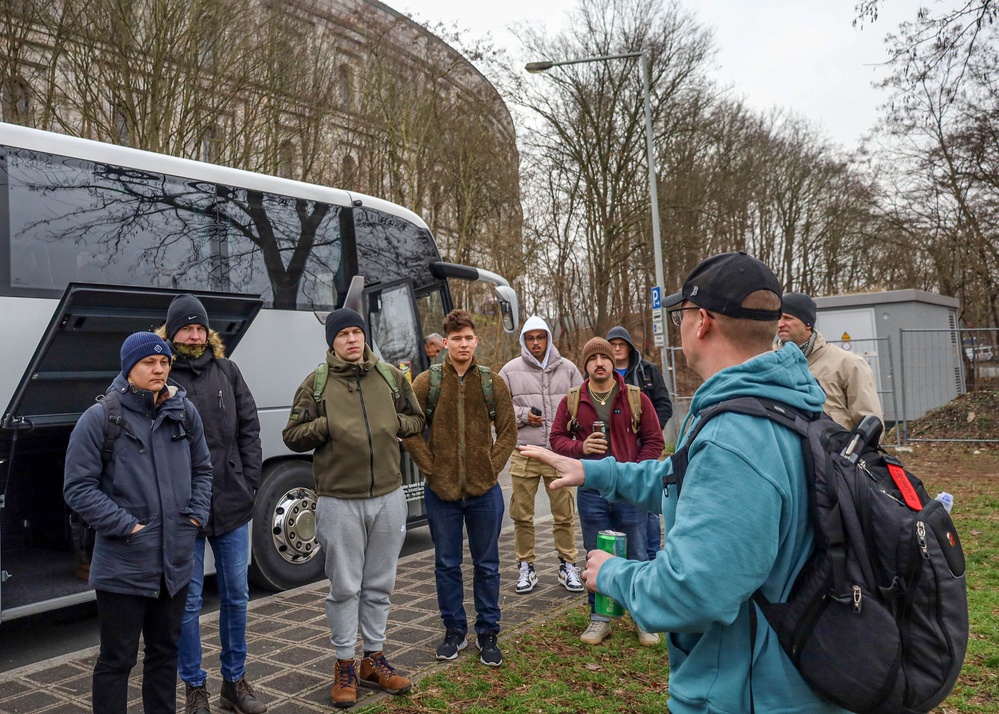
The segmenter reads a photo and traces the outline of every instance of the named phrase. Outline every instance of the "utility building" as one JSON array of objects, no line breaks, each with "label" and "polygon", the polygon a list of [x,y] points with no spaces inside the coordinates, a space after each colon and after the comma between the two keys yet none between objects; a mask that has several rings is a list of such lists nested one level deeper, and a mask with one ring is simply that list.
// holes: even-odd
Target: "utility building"
[{"label": "utility building", "polygon": [[872,366],[886,421],[890,423],[918,419],[930,410],[946,404],[965,391],[958,314],[958,299],[918,290],[889,291],[815,298],[817,309],[816,329],[830,342],[863,356]]}]

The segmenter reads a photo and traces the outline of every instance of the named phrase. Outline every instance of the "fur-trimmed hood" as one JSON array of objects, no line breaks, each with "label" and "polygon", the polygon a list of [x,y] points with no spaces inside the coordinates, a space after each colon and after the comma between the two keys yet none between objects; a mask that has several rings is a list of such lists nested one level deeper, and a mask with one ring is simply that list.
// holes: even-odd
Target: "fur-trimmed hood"
[{"label": "fur-trimmed hood", "polygon": [[[215,359],[221,359],[225,357],[225,348],[220,334],[213,329],[209,329],[208,336],[208,344],[211,348]],[[155,330],[155,334],[162,338],[173,346],[173,342],[166,338],[166,325],[165,323]]]}]

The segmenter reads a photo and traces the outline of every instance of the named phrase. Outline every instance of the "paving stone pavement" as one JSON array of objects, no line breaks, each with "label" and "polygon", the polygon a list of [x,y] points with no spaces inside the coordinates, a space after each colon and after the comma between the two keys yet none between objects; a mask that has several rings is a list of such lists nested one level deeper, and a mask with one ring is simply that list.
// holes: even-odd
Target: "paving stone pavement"
[{"label": "paving stone pavement", "polygon": [[[260,699],[267,704],[272,714],[336,711],[329,701],[334,659],[323,602],[329,586],[326,580],[249,603],[247,675]],[[417,680],[448,664],[435,660],[433,652],[444,634],[437,606],[433,568],[433,549],[401,558],[387,631],[386,656],[400,672]],[[90,712],[91,676],[98,649],[94,647],[0,674],[0,714],[70,714]],[[502,630],[499,641],[501,649],[514,632],[585,601],[585,594],[568,593],[557,580],[558,560],[553,544],[549,516],[537,520],[536,568],[540,582],[531,594],[515,593],[516,571],[512,524],[503,529],[500,537]],[[215,705],[219,686],[218,613],[202,616],[204,663]],[[141,647],[139,660],[129,684],[129,713],[141,714]],[[464,563],[465,606],[470,622],[474,620],[471,561],[466,547]],[[389,695],[360,688],[358,705]],[[473,633],[468,647],[458,658],[477,657]],[[580,564],[585,555],[577,522],[576,541]],[[178,686],[178,711],[183,711],[183,685]]]}]

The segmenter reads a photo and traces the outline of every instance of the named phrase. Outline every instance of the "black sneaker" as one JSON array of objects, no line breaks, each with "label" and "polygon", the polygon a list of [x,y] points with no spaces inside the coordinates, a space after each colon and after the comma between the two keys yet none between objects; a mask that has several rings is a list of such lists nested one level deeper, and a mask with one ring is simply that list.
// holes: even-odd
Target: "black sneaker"
[{"label": "black sneaker", "polygon": [[455,660],[459,651],[464,650],[467,646],[466,635],[455,630],[447,630],[445,637],[441,644],[437,647],[435,656],[439,660]]},{"label": "black sneaker", "polygon": [[484,634],[477,636],[476,645],[480,651],[480,661],[487,666],[496,667],[500,666],[503,660],[502,653],[497,644],[497,634]]}]

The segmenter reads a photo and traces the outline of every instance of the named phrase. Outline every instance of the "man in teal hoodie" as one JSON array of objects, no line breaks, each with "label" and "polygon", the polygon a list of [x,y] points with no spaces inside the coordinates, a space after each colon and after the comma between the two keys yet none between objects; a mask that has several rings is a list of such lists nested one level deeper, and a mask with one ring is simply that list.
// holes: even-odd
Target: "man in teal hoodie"
[{"label": "man in teal hoodie", "polygon": [[[591,550],[584,574],[584,584],[621,602],[645,630],[669,633],[669,709],[672,714],[713,713],[834,714],[844,711],[814,695],[783,651],[762,615],[754,649],[750,647],[750,597],[758,587],[773,602],[786,600],[795,579],[813,549],[814,532],[809,520],[805,469],[799,436],[767,419],[725,412],[711,420],[692,443],[681,496],[672,485],[664,492],[661,479],[672,469],[671,460],[621,464],[611,459],[583,462],[558,456],[537,447],[522,447],[522,453],[553,465],[560,475],[551,488],[583,485],[597,489],[609,499],[626,499],[652,512],[663,512],[666,527],[665,548],[654,561],[638,562]],[[662,301],[680,332],[686,362],[705,381],[693,397],[688,418],[681,428],[680,444],[704,408],[732,397],[755,396],[778,400],[805,412],[820,412],[825,398],[798,349],[769,350],[781,311],[781,284],[767,266],[743,252],[719,254],[700,262],[688,276],[680,292]]]}]

